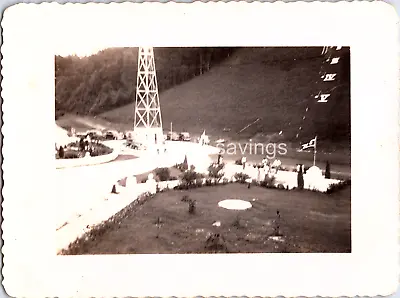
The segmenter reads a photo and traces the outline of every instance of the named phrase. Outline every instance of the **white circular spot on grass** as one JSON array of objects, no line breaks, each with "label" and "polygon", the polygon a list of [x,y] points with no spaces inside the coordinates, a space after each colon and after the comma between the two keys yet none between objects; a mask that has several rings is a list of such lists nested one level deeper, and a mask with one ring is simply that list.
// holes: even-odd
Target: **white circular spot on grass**
[{"label": "white circular spot on grass", "polygon": [[221,201],[218,203],[219,207],[220,207],[231,210],[244,210],[248,209],[252,207],[251,203],[247,201],[236,199],[230,199]]}]

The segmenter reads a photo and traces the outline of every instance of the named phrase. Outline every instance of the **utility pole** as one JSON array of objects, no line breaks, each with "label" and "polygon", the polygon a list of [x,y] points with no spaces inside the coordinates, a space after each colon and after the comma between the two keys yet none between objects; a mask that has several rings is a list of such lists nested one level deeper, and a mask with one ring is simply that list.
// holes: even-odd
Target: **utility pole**
[{"label": "utility pole", "polygon": [[313,166],[317,165],[316,164],[316,160],[317,146],[317,137],[316,135],[315,140],[314,153],[314,157]]}]

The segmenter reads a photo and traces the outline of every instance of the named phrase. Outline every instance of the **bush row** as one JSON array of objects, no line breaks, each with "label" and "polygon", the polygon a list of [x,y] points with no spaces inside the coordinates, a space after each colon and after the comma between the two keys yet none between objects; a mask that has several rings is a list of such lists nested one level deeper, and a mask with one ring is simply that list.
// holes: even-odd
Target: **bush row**
[{"label": "bush row", "polygon": [[347,186],[350,186],[351,184],[351,180],[349,179],[345,179],[347,180],[342,181],[337,184],[331,184],[328,189],[326,193],[329,194],[331,194],[335,192],[343,189]]},{"label": "bush row", "polygon": [[104,155],[110,154],[114,151],[112,149],[100,143],[92,143],[88,145],[89,149],[87,150],[83,149],[79,146],[79,142],[73,142],[75,143],[71,143],[64,147],[60,146],[57,151],[56,155],[56,159],[69,159],[80,158],[85,157],[86,151],[89,152],[91,157],[99,156]]},{"label": "bush row", "polygon": [[[214,163],[209,166],[208,171],[208,176],[197,173],[193,167],[189,170],[183,170],[188,167],[183,163],[174,166],[182,170],[181,180],[181,184],[175,187],[176,190],[186,190],[206,186],[225,185],[231,182],[231,181],[223,177],[223,172],[224,164],[218,164]],[[273,176],[271,177],[267,176],[263,181],[259,182],[252,181],[251,184],[267,188],[271,188],[283,190],[289,190],[289,187],[282,184],[276,184],[276,180]],[[177,177],[171,177],[169,168],[159,168],[155,170],[155,174],[161,182],[162,181],[177,180]],[[329,188],[326,193],[329,194],[333,193],[341,189],[350,184],[350,180],[347,180],[338,184],[332,184]],[[251,176],[241,172],[239,172],[234,175],[234,180],[239,183],[247,183]],[[297,189],[304,189],[304,184],[303,171],[298,172],[298,185]],[[145,177],[141,182],[143,183],[147,181]],[[282,170],[286,170],[284,167]],[[223,178],[223,181],[220,180]],[[328,170],[329,166],[327,166]]]}]

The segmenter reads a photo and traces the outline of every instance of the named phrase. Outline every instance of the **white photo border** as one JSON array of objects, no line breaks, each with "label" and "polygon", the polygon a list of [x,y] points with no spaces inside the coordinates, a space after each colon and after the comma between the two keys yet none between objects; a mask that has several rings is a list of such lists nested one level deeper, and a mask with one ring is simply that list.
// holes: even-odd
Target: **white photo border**
[{"label": "white photo border", "polygon": [[[391,6],[382,2],[294,3],[231,2],[227,3],[169,3],[79,4],[18,4],[6,10],[3,17],[2,76],[4,156],[3,219],[4,286],[7,293],[15,297],[73,297],[210,296],[363,296],[387,295],[395,292],[398,284],[398,187],[399,175],[398,93],[399,87],[398,70],[397,13]],[[67,48],[91,48],[94,44],[100,48],[124,46],[317,46],[333,45],[350,46],[351,55],[352,201],[352,254],[264,254],[214,255],[149,255],[55,256],[55,234],[53,211],[57,203],[53,181],[54,159],[54,55]]]}]

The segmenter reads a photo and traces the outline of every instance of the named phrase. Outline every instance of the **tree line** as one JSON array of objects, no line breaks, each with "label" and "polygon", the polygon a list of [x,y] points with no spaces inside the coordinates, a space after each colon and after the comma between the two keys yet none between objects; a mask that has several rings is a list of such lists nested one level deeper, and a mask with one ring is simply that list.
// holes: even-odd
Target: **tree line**
[{"label": "tree line", "polygon": [[[59,117],[66,113],[73,113],[83,115],[95,115],[130,103],[135,100],[138,57],[138,48],[110,48],[88,57],[69,56],[65,57],[55,56],[56,117]],[[199,48],[193,47],[191,48],[154,48],[158,85],[159,91],[163,91],[210,71],[211,68],[230,56],[236,48],[219,47],[215,48],[207,47]]]}]

